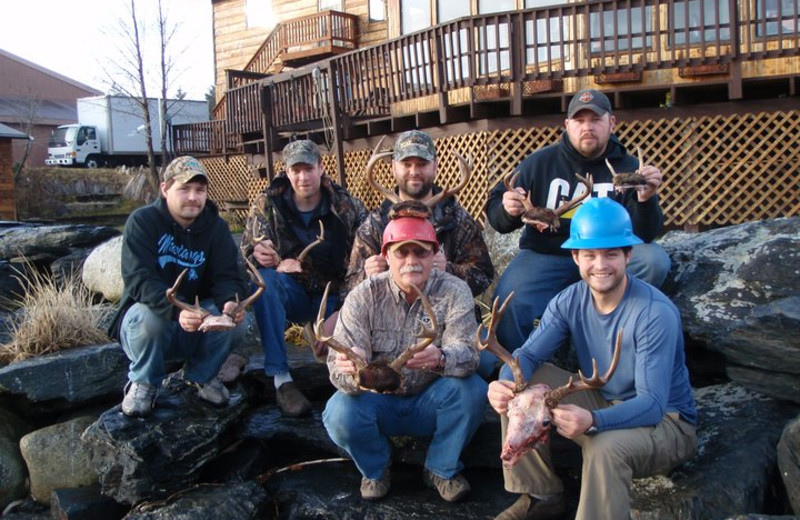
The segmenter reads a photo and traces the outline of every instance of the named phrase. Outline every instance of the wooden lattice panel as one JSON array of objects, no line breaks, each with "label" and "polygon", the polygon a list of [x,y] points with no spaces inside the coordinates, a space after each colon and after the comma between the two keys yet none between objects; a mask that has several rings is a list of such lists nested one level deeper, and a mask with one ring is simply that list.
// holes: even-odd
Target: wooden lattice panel
[{"label": "wooden lattice panel", "polygon": [[[657,165],[663,171],[664,179],[659,195],[667,226],[710,227],[800,214],[800,185],[796,179],[800,167],[800,111],[619,122],[616,132],[622,143],[633,153],[641,145],[645,162]],[[483,222],[483,209],[489,191],[528,154],[561,138],[562,126],[554,126],[462,134],[440,138],[435,141],[439,159],[437,185],[454,186],[460,179],[459,164],[451,152],[455,151],[472,160],[474,165],[473,175],[468,185],[458,196],[458,201],[477,219]],[[221,159],[203,159],[212,176],[212,197],[218,200],[252,200],[266,185],[266,179],[256,179],[240,156],[225,161]],[[377,207],[382,198],[367,184],[364,172],[372,150],[363,149],[346,152],[344,159],[348,190],[370,209]],[[389,160],[376,164],[376,179],[387,187],[395,187]],[[323,158],[325,170],[337,181],[334,156],[330,155]],[[283,167],[276,163],[276,172]]]}]

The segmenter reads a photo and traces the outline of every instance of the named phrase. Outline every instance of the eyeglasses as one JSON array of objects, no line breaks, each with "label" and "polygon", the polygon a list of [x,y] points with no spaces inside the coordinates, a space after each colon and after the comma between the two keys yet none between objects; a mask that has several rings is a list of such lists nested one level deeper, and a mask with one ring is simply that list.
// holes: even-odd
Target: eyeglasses
[{"label": "eyeglasses", "polygon": [[395,259],[401,260],[412,254],[419,259],[427,259],[433,255],[433,250],[420,247],[400,247],[391,251],[391,252]]}]

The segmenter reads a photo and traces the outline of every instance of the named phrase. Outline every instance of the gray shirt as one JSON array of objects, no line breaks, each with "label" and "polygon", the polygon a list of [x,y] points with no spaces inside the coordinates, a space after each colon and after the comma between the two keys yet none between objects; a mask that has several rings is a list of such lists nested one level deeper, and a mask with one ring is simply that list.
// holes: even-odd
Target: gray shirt
[{"label": "gray shirt", "polygon": [[[365,279],[349,293],[340,311],[334,334],[335,339],[348,348],[359,347],[367,351],[367,362],[394,360],[406,349],[416,343],[423,325],[430,326],[428,317],[419,298],[410,305],[388,271]],[[438,336],[433,344],[445,352],[445,366],[443,370],[414,370],[403,368],[404,385],[395,393],[401,395],[415,395],[440,376],[465,377],[471,375],[477,368],[479,360],[475,336],[477,325],[470,287],[462,280],[441,270],[433,270],[422,292],[429,299],[438,323]],[[332,385],[350,395],[361,392],[353,375],[339,373],[336,367],[336,352],[330,349],[327,361]]]}]

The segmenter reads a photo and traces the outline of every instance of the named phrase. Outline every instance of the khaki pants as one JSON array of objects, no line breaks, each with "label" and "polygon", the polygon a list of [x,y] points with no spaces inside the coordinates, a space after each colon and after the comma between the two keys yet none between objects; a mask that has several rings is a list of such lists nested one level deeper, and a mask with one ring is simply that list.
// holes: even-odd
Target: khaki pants
[{"label": "khaki pants", "polygon": [[[583,462],[580,501],[575,520],[621,520],[630,518],[630,505],[629,490],[632,479],[667,473],[693,456],[696,450],[696,434],[694,426],[670,412],[656,426],[607,431],[591,436],[582,435],[572,440],[581,446]],[[513,468],[503,470],[506,490],[513,493],[543,495],[563,492],[563,483],[553,471],[549,443],[527,453]],[[572,374],[549,364],[544,364],[533,374],[532,383],[546,383],[553,388],[565,384]],[[562,403],[572,403],[590,410],[608,407],[614,404],[605,400],[598,390],[577,392],[563,399]],[[506,415],[501,415],[502,439],[504,443],[508,424]]]}]

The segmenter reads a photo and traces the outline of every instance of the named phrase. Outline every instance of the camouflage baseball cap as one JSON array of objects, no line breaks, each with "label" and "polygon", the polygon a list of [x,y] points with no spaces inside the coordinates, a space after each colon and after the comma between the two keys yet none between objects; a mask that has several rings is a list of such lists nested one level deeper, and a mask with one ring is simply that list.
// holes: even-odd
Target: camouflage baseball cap
[{"label": "camouflage baseball cap", "polygon": [[181,184],[185,184],[196,177],[202,177],[207,183],[209,179],[208,173],[202,163],[192,156],[182,156],[173,160],[165,169],[162,176],[162,180],[166,182],[172,179]]},{"label": "camouflage baseball cap", "polygon": [[417,130],[411,130],[405,132],[400,135],[395,143],[394,148],[393,160],[398,161],[403,160],[409,157],[418,157],[432,162],[436,156],[436,149],[432,139],[427,133]]},{"label": "camouflage baseball cap", "polygon": [[285,146],[282,152],[283,159],[286,167],[290,167],[296,164],[301,163],[315,165],[320,163],[322,157],[319,147],[313,142],[309,140],[297,140],[289,143]]}]

